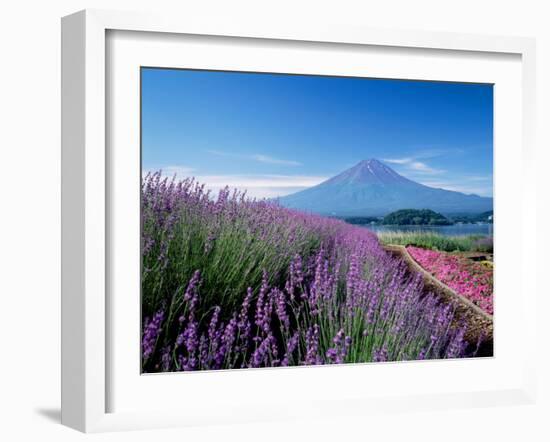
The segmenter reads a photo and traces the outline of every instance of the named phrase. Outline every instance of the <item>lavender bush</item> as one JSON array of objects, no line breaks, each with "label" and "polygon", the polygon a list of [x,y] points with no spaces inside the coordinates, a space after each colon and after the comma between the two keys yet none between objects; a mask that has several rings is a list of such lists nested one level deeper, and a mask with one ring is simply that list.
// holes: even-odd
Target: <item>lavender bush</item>
[{"label": "lavender bush", "polygon": [[283,208],[272,202],[251,200],[241,193],[224,188],[215,198],[193,179],[179,181],[164,179],[159,172],[145,177],[142,185],[142,369],[146,372],[285,366],[466,357],[471,355],[464,340],[465,327],[454,320],[454,312],[450,306],[440,304],[435,296],[424,293],[421,276],[408,274],[404,264],[384,251],[374,234],[365,229],[334,220]]}]

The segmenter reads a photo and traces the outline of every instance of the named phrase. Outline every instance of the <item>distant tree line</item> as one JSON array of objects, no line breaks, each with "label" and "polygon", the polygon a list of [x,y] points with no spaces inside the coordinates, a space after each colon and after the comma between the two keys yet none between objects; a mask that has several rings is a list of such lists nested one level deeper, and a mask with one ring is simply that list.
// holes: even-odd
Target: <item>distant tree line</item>
[{"label": "distant tree line", "polygon": [[475,223],[480,222],[489,223],[493,223],[493,211],[488,211],[478,214],[454,214],[446,216],[428,209],[403,209],[390,213],[384,217],[364,216],[336,217],[345,221],[350,224],[361,225],[373,224],[392,225],[451,225],[455,223]]},{"label": "distant tree line", "polygon": [[488,211],[478,214],[455,214],[448,216],[452,221],[456,223],[460,222],[461,223],[475,223],[480,222],[489,223],[493,223],[494,219],[493,212],[492,210]]},{"label": "distant tree line", "polygon": [[360,225],[371,224],[378,224],[381,220],[381,218],[368,216],[355,216],[353,217],[345,217],[344,220],[345,221],[350,224]]},{"label": "distant tree line", "polygon": [[403,209],[391,213],[385,216],[382,221],[383,224],[392,225],[451,225],[454,223],[441,214],[428,209]]}]

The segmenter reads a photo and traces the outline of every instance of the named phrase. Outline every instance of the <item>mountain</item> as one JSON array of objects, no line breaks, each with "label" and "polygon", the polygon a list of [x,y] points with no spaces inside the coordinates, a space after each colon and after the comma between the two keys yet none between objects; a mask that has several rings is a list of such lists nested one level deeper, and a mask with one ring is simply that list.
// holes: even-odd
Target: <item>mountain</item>
[{"label": "mountain", "polygon": [[279,198],[279,203],[286,207],[327,215],[342,216],[382,216],[399,209],[429,209],[446,214],[459,213],[479,213],[493,209],[493,198],[429,187],[406,178],[376,159],[362,161],[351,168],[315,186],[296,193]]}]

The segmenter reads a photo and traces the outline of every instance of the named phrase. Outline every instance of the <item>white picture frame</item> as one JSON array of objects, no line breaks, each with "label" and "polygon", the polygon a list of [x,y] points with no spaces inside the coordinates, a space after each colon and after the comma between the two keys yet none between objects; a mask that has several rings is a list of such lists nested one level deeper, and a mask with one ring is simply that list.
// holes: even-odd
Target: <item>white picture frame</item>
[{"label": "white picture frame", "polygon": [[[113,201],[109,193],[108,173],[109,161],[106,122],[109,116],[106,72],[108,51],[106,38],[108,32],[152,32],[164,35],[233,37],[302,43],[376,46],[382,50],[386,48],[423,49],[475,53],[479,58],[487,54],[510,54],[521,58],[521,79],[521,150],[523,186],[521,190],[521,218],[523,225],[536,218],[535,175],[528,173],[534,168],[535,44],[534,39],[409,31],[393,31],[307,24],[301,27],[279,24],[235,22],[221,23],[213,21],[94,10],[86,10],[63,18],[62,25],[62,347],[62,424],[86,432],[252,421],[334,415],[334,401],[338,401],[338,413],[363,414],[382,408],[387,411],[497,405],[505,403],[532,403],[535,395],[535,323],[525,314],[519,319],[525,336],[530,337],[519,356],[522,368],[521,382],[487,390],[479,389],[454,393],[442,393],[390,395],[375,398],[366,396],[333,396],[306,409],[297,406],[282,410],[278,407],[249,405],[250,414],[243,418],[221,410],[206,413],[199,406],[194,414],[174,407],[160,410],[109,411],[108,397],[112,387],[109,374],[112,355],[107,330],[112,319],[107,294],[109,284],[108,245],[114,231],[107,228]],[[523,229],[520,250],[522,262],[521,287],[523,309],[536,304],[536,281],[526,263],[526,257],[535,254],[534,230]],[[258,382],[264,382],[274,371],[252,371]],[[241,372],[228,381],[241,382],[245,373]],[[345,370],[348,376],[354,368],[334,367],[330,370]],[[391,367],[378,366],[377,371],[391,370]]]}]

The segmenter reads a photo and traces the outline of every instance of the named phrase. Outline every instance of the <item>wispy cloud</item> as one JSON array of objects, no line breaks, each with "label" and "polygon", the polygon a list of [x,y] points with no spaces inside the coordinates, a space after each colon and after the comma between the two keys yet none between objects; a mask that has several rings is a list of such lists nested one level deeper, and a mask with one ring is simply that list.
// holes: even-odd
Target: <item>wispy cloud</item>
[{"label": "wispy cloud", "polygon": [[419,152],[418,155],[395,158],[387,158],[382,161],[396,165],[397,169],[406,176],[427,186],[460,192],[468,194],[476,194],[482,196],[493,196],[492,175],[475,175],[451,173],[443,169],[433,167],[426,162],[425,159],[437,157],[451,152],[460,153],[461,149],[443,150],[433,150]]},{"label": "wispy cloud", "polygon": [[270,164],[288,165],[291,166],[300,166],[301,164],[302,163],[296,161],[290,160],[284,160],[271,157],[266,155],[256,154],[257,155],[252,155],[252,158],[260,162]]},{"label": "wispy cloud", "polygon": [[415,151],[414,158],[417,159],[428,159],[455,154],[463,154],[465,149],[457,148],[428,148],[426,149],[422,149]]},{"label": "wispy cloud", "polygon": [[404,171],[408,171],[425,175],[437,175],[446,172],[446,170],[435,168],[429,165],[426,161],[437,157],[460,154],[464,153],[464,149],[458,148],[421,148],[416,150],[414,154],[397,158],[387,158],[382,160],[388,163],[403,166]]},{"label": "wispy cloud", "polygon": [[407,166],[411,169],[418,172],[425,174],[435,175],[436,174],[440,174],[445,172],[445,170],[440,169],[436,169],[429,166],[426,163],[417,161],[413,161],[407,164]]},{"label": "wispy cloud", "polygon": [[318,184],[328,178],[323,176],[291,175],[244,175],[200,175],[195,177],[211,185],[223,187],[227,185],[237,187],[309,187]]},{"label": "wispy cloud", "polygon": [[246,155],[235,153],[216,150],[207,150],[207,152],[214,155],[235,158],[246,159],[251,160],[262,163],[269,164],[279,165],[294,166],[301,166],[302,163],[292,160],[281,159],[266,155],[262,154],[258,154]]},{"label": "wispy cloud", "polygon": [[394,164],[407,164],[413,161],[413,159],[411,158],[405,157],[407,158],[396,158],[390,159],[392,158],[384,159],[383,160],[383,161]]},{"label": "wispy cloud", "polygon": [[396,164],[402,166],[409,171],[414,172],[425,175],[434,175],[441,174],[446,171],[442,169],[437,169],[430,166],[424,162],[417,160],[417,157],[403,157],[401,158],[387,158],[382,160],[386,162],[392,164]]},{"label": "wispy cloud", "polygon": [[226,186],[232,188],[236,188],[242,191],[246,191],[249,196],[257,198],[272,198],[287,195],[316,185],[326,180],[329,177],[321,176],[291,175],[205,175],[203,176],[199,175],[195,178],[200,182],[205,183],[206,187],[215,193]]},{"label": "wispy cloud", "polygon": [[486,196],[493,197],[493,188],[492,177],[491,175],[483,176],[472,176],[464,175],[466,176],[456,177],[453,179],[448,179],[436,180],[430,179],[420,180],[421,184],[436,188],[440,188],[459,192],[467,194],[475,194],[481,196]]},{"label": "wispy cloud", "polygon": [[[229,175],[217,175],[201,174],[191,168],[183,166],[170,166],[162,169],[162,175],[170,177],[176,175],[176,178],[181,179],[193,176],[199,183],[204,183],[206,188],[212,191],[214,195],[227,186],[238,189],[246,192],[248,196],[256,198],[274,198],[290,194],[317,185],[330,177],[324,176],[302,175],[290,175],[262,174],[250,175],[245,174]],[[145,170],[144,175],[148,172],[153,172],[153,170]]]}]

